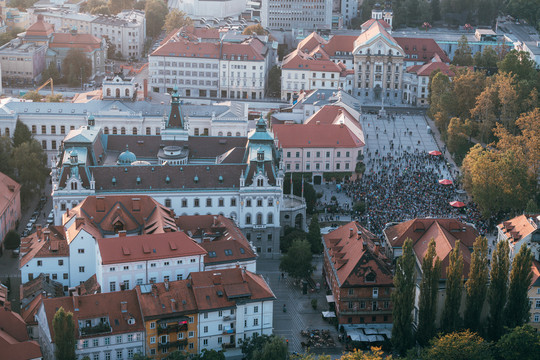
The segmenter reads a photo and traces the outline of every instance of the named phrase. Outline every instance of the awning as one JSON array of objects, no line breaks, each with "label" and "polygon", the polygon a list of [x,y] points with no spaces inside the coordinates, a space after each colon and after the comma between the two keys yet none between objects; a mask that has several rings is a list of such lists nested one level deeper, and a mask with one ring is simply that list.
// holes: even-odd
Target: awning
[{"label": "awning", "polygon": [[332,303],[335,302],[334,296],[332,295],[328,295],[327,294],[326,299],[328,303]]},{"label": "awning", "polygon": [[335,312],[331,311],[323,311],[322,314],[323,317],[326,318],[335,318],[336,316]]}]

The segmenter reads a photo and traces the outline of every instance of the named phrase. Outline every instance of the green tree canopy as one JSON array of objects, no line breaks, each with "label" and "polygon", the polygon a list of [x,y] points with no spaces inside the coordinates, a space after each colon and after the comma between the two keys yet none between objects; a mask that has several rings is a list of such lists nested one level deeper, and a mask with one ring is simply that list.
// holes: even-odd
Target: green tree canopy
[{"label": "green tree canopy", "polygon": [[214,350],[203,349],[201,353],[193,356],[192,355],[191,360],[225,360],[225,356],[223,351],[222,350],[218,351]]},{"label": "green tree canopy", "polygon": [[310,243],[306,240],[294,240],[287,253],[281,259],[280,266],[280,270],[288,273],[292,278],[301,279],[309,277],[313,272],[314,268],[312,264],[312,255]]},{"label": "green tree canopy", "polygon": [[268,76],[268,91],[267,93],[269,97],[273,97],[278,98],[281,96],[281,69],[276,65],[274,65],[270,70]]},{"label": "green tree canopy", "polygon": [[462,35],[461,39],[458,42],[457,48],[455,51],[453,59],[452,64],[460,66],[469,66],[473,65],[472,51],[467,39],[465,35]]},{"label": "green tree canopy", "polygon": [[435,323],[437,308],[437,300],[438,286],[440,277],[441,265],[439,257],[436,254],[436,243],[432,238],[422,262],[422,279],[420,285],[419,309],[417,334],[417,341],[423,345],[427,345],[429,341],[435,334]]},{"label": "green tree canopy", "polygon": [[122,11],[123,10],[130,10],[134,7],[135,0],[108,0],[108,5],[109,9],[112,14],[116,14]]},{"label": "green tree canopy", "polygon": [[525,80],[534,79],[536,76],[536,65],[535,61],[531,58],[529,53],[524,51],[510,50],[506,55],[502,61],[497,64],[500,72],[512,73],[512,74],[516,75],[518,80]]},{"label": "green tree canopy", "polygon": [[25,124],[19,119],[17,119],[16,124],[16,126],[13,137],[13,143],[14,147],[17,147],[26,142],[27,142],[31,141],[33,137],[31,132],[26,124]]},{"label": "green tree canopy", "polygon": [[473,331],[481,331],[480,318],[484,305],[486,297],[489,274],[488,263],[488,251],[487,238],[480,236],[475,239],[471,256],[470,270],[467,281],[465,285],[466,289],[466,304],[464,320],[465,322],[465,327]]},{"label": "green tree canopy", "polygon": [[491,340],[497,340],[502,335],[504,322],[503,313],[507,298],[508,288],[508,274],[510,265],[509,258],[509,246],[506,240],[498,241],[496,248],[492,254],[490,278],[490,284],[488,290],[488,300],[490,311],[488,321],[488,332]]},{"label": "green tree canopy", "polygon": [[146,31],[148,36],[153,38],[159,35],[165,23],[165,19],[168,13],[168,8],[166,4],[163,0],[148,0],[146,3],[145,13],[146,15]]},{"label": "green tree canopy", "polygon": [[268,33],[269,32],[265,30],[260,23],[252,25],[246,27],[243,31],[242,34],[247,35],[251,35],[254,33],[258,35],[267,35]]},{"label": "green tree canopy", "polygon": [[423,354],[422,359],[429,360],[491,360],[492,358],[490,346],[485,340],[475,333],[474,333],[468,330],[461,332],[453,332],[432,340],[431,345]]},{"label": "green tree canopy", "polygon": [[13,250],[18,248],[19,247],[21,243],[19,233],[14,230],[9,230],[5,237],[3,241],[5,249],[9,250]]},{"label": "green tree canopy", "polygon": [[508,292],[508,299],[505,310],[506,325],[511,328],[522,325],[528,321],[530,316],[530,308],[528,294],[528,290],[531,284],[532,278],[532,264],[533,256],[530,248],[523,243],[512,262]]},{"label": "green tree canopy", "polygon": [[23,143],[14,149],[10,161],[11,166],[13,167],[16,175],[15,179],[21,186],[21,195],[23,202],[32,195],[38,193],[40,189],[44,184],[49,171],[47,167],[47,157],[38,141],[34,140]]},{"label": "green tree canopy", "polygon": [[286,360],[288,356],[288,350],[287,345],[284,339],[277,336],[272,336],[270,340],[263,345],[262,349],[256,349],[253,353],[252,360],[277,360],[281,359]]},{"label": "green tree canopy", "polygon": [[182,28],[184,26],[188,26],[194,24],[191,18],[187,16],[186,12],[175,9],[167,13],[164,24],[164,28],[166,31],[168,33],[176,29]]},{"label": "green tree canopy", "polygon": [[13,149],[13,144],[12,139],[5,135],[1,135],[0,138],[0,172],[1,172],[9,176],[15,178],[13,168],[11,165],[11,160]]},{"label": "green tree canopy", "polygon": [[53,79],[54,84],[55,83],[59,83],[61,76],[59,71],[55,63],[55,61],[51,61],[48,66],[42,73],[42,79],[45,80],[49,79],[49,78]]},{"label": "green tree canopy", "polygon": [[286,226],[284,235],[281,239],[280,244],[280,250],[284,253],[286,253],[292,244],[294,240],[307,240],[307,233],[299,229],[291,227],[287,227]]},{"label": "green tree canopy", "polygon": [[75,353],[76,342],[75,337],[75,327],[73,319],[73,315],[70,311],[66,313],[62,307],[60,307],[53,317],[53,325],[55,349],[55,355],[57,360],[72,360],[76,358]]},{"label": "green tree canopy", "polygon": [[30,91],[29,91],[25,94],[22,97],[22,98],[27,100],[31,100],[34,102],[38,102],[42,101],[43,97],[39,92],[32,90]]},{"label": "green tree canopy", "polygon": [[62,71],[64,79],[70,86],[77,86],[87,81],[87,80],[92,74],[92,63],[90,59],[84,52],[84,51],[78,48],[71,48],[68,52],[62,63]]},{"label": "green tree canopy", "polygon": [[452,332],[457,330],[461,324],[461,318],[459,312],[461,303],[463,284],[463,257],[460,250],[460,242],[458,239],[455,243],[454,248],[450,254],[450,259],[449,264],[446,270],[447,279],[446,284],[446,291],[445,302],[442,317],[442,329],[447,332]]},{"label": "green tree canopy", "polygon": [[309,226],[307,238],[311,246],[311,250],[313,254],[319,254],[323,251],[323,247],[319,222],[318,215],[313,213]]},{"label": "green tree canopy", "polygon": [[393,281],[395,290],[392,292],[393,310],[392,315],[393,319],[392,336],[392,344],[395,350],[403,355],[413,344],[412,321],[412,313],[414,305],[415,287],[415,256],[413,252],[411,239],[406,239],[403,246],[403,255],[397,259],[395,273]]},{"label": "green tree canopy", "polygon": [[246,359],[253,359],[254,354],[256,351],[260,352],[268,342],[269,344],[277,335],[267,335],[265,334],[261,335],[255,334],[254,335],[245,340],[242,341],[242,345],[241,347],[242,353]]},{"label": "green tree canopy", "polygon": [[537,360],[540,353],[540,333],[529,325],[524,325],[522,326],[516,327],[500,338],[496,345],[495,349],[497,354],[500,359],[509,360]]}]

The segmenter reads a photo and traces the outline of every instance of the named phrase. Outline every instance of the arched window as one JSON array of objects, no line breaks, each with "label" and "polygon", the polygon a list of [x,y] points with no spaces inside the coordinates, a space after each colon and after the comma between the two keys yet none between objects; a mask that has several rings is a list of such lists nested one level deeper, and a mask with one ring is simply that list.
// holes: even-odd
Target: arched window
[{"label": "arched window", "polygon": [[104,129],[104,134],[109,134],[109,129],[110,128],[106,127]]},{"label": "arched window", "polygon": [[111,95],[111,89],[109,88],[107,88],[106,93],[106,94],[109,98]]},{"label": "arched window", "polygon": [[117,128],[115,127],[113,127],[112,132],[113,134],[117,134]]},{"label": "arched window", "polygon": [[267,223],[269,224],[273,224],[273,213],[268,213],[267,218]]},{"label": "arched window", "polygon": [[146,135],[151,135],[151,128],[150,127],[146,127]]},{"label": "arched window", "polygon": [[376,274],[373,272],[371,272],[366,275],[366,282],[375,282],[376,278]]},{"label": "arched window", "polygon": [[122,127],[121,130],[121,135],[125,135],[126,134],[126,130],[125,127]]},{"label": "arched window", "polygon": [[218,136],[223,136],[223,132],[219,131],[221,132],[218,132]]},{"label": "arched window", "polygon": [[8,138],[10,135],[10,129],[6,127],[5,130],[5,134]]},{"label": "arched window", "polygon": [[246,224],[251,224],[251,214],[247,213],[249,214],[246,214]]},{"label": "arched window", "polygon": [[227,136],[229,137],[232,136],[232,132],[227,132]]},{"label": "arched window", "polygon": [[125,89],[125,96],[128,97],[130,96],[130,92],[129,89]]},{"label": "arched window", "polygon": [[236,136],[238,137],[241,136],[240,132],[236,132]]},{"label": "arched window", "polygon": [[257,178],[257,186],[261,187],[265,184],[264,183],[263,179],[259,178],[258,180]]},{"label": "arched window", "polygon": [[256,220],[257,220],[256,224],[258,225],[262,225],[263,223],[263,217],[261,213],[258,213],[257,216]]},{"label": "arched window", "polygon": [[78,188],[78,184],[76,182],[72,182],[71,185],[71,190],[77,190]]},{"label": "arched window", "polygon": [[116,88],[116,97],[119,98],[121,93],[119,88]]},{"label": "arched window", "polygon": [[137,129],[136,127],[133,127],[132,132],[133,135],[137,135],[138,130]]}]

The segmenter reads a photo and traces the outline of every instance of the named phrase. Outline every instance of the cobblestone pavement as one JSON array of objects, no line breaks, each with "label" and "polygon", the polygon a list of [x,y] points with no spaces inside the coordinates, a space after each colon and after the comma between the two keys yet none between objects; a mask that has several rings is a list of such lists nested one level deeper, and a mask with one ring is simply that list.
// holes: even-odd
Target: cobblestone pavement
[{"label": "cobblestone pavement", "polygon": [[[320,283],[322,289],[317,293],[308,292],[307,296],[302,294],[300,286],[294,284],[293,279],[286,277],[281,280],[281,273],[279,270],[279,260],[267,259],[259,259],[257,262],[257,273],[262,274],[270,286],[277,298],[274,304],[274,334],[281,336],[289,341],[289,352],[303,352],[301,342],[306,340],[300,334],[301,330],[315,329],[330,330],[333,338],[336,344],[336,348],[312,349],[312,352],[330,354],[334,358],[338,358],[343,352],[342,344],[338,342],[338,332],[334,326],[322,319],[321,312],[328,310],[328,302],[327,304],[322,278],[322,256],[314,257],[314,264],[316,268],[313,275],[314,280]],[[313,310],[311,303],[311,299],[317,299],[317,310]],[[286,304],[287,312],[283,312],[283,305]]]}]

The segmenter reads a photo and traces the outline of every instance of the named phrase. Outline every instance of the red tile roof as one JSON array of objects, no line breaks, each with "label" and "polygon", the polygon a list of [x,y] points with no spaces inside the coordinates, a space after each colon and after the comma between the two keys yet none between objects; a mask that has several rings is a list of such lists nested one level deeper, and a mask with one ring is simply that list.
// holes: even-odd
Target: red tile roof
[{"label": "red tile roof", "polygon": [[[357,222],[353,221],[323,236],[326,250],[325,255],[326,261],[329,261],[340,286],[363,286],[392,285],[393,281],[390,261],[382,251],[380,251],[379,241],[374,235],[364,228]],[[369,270],[375,273],[375,283],[366,281],[366,276]]]},{"label": "red tile roof", "polygon": [[[196,215],[192,216],[182,216],[176,219],[176,223],[180,229],[199,242],[200,246],[210,254],[204,258],[205,265],[211,265],[223,263],[234,263],[245,260],[256,259],[257,256],[251,247],[248,241],[240,230],[232,220],[221,215],[216,216],[212,215]],[[225,250],[231,251],[225,254]]]},{"label": "red tile roof", "polygon": [[385,20],[377,19],[379,20],[371,18],[362,24],[361,27],[362,29],[366,29],[370,27],[375,23],[377,22],[383,27],[386,29],[391,29],[391,27]]},{"label": "red tile roof", "polygon": [[39,14],[38,17],[37,22],[28,27],[26,31],[26,36],[47,36],[54,32],[54,25],[51,24],[47,22],[43,21],[43,15]]},{"label": "red tile roof", "polygon": [[354,43],[357,37],[358,36],[344,35],[333,35],[328,42],[324,47],[324,51],[325,51],[331,56],[340,56],[336,55],[336,51],[347,52],[353,53],[352,52],[354,48]]},{"label": "red tile roof", "polygon": [[434,71],[439,70],[444,74],[448,75],[449,77],[453,77],[454,73],[448,64],[441,62],[429,62],[422,65],[414,65],[407,68],[407,72],[411,73],[415,73],[419,76],[430,76]]},{"label": "red tile roof", "polygon": [[181,39],[177,41],[170,41],[156,49],[150,56],[165,56],[188,57],[194,57],[212,59],[218,59],[220,54],[220,44],[216,43],[201,43],[191,42]]},{"label": "red tile roof", "polygon": [[[20,191],[21,185],[16,182],[12,179],[6,175],[0,172],[0,214],[4,214],[7,208],[12,205],[15,201],[14,202],[14,198]],[[20,213],[20,209],[16,210]]]},{"label": "red tile roof", "polygon": [[98,239],[98,244],[101,256],[102,264],[109,264],[160,259],[189,256],[205,255],[206,251],[192,239],[182,232],[170,232],[166,233],[147,234],[135,236],[124,237],[102,238]]},{"label": "red tile roof", "polygon": [[261,276],[239,268],[225,269],[191,273],[190,278],[191,284],[196,301],[198,309],[204,311],[213,309],[226,308],[235,306],[237,301],[248,301],[275,300],[275,295]]},{"label": "red tile roof", "polygon": [[540,262],[536,260],[533,260],[532,263],[532,279],[531,284],[529,288],[534,287],[540,287]]},{"label": "red tile roof", "polygon": [[460,239],[460,249],[463,256],[464,264],[463,277],[468,276],[471,258],[471,250],[475,240],[479,235],[478,231],[472,226],[461,222],[457,219],[416,219],[407,221],[388,227],[384,230],[385,235],[393,248],[402,248],[404,241],[409,237],[413,243],[413,249],[421,264],[431,239],[434,239],[436,243],[436,252],[441,261],[441,278],[446,280],[446,269],[449,263],[450,252],[454,249],[456,241]]},{"label": "red tile roof", "polygon": [[101,40],[94,36],[90,34],[76,33],[78,34],[64,33],[54,33],[51,40],[49,44],[49,48],[79,48],[86,52],[90,52],[101,47]]},{"label": "red tile roof", "polygon": [[159,318],[165,315],[174,314],[182,315],[197,312],[197,307],[192,289],[189,286],[190,280],[170,281],[167,286],[164,282],[150,285],[137,286],[136,289],[144,318],[149,319]]},{"label": "red tile roof", "polygon": [[[85,337],[79,335],[79,331],[78,320],[94,319],[95,318],[108,317],[112,331],[108,334],[112,335],[117,334],[133,332],[144,331],[144,326],[136,290],[132,290],[81,296],[77,296],[48,299],[44,299],[43,303],[46,314],[51,337],[54,343],[54,333],[52,323],[53,318],[57,310],[62,306],[66,312],[72,312],[75,325],[76,337],[81,338]],[[130,325],[127,321],[131,318],[135,320],[134,324]]]},{"label": "red tile roof", "polygon": [[343,125],[323,124],[277,124],[273,126],[273,131],[279,142],[279,146],[286,148],[314,148],[318,147],[335,148],[353,148],[365,146],[364,144],[348,127]]},{"label": "red tile roof", "polygon": [[342,70],[337,64],[329,60],[322,60],[316,59],[310,56],[302,51],[298,50],[294,50],[294,51],[285,57],[282,65],[282,69],[289,70],[300,70],[313,71],[336,72],[341,72]]},{"label": "red tile roof", "polygon": [[529,215],[523,214],[503,222],[497,226],[500,231],[512,242],[520,240],[527,236],[537,229],[535,222],[531,218],[538,216],[540,216],[539,214],[533,214]]},{"label": "red tile roof", "polygon": [[231,60],[234,55],[237,60],[260,61],[264,61],[266,54],[266,48],[264,44],[257,38],[251,38],[246,40],[241,43],[223,43],[221,50],[221,57]]},{"label": "red tile roof", "polygon": [[21,244],[20,251],[22,256],[19,263],[19,268],[21,268],[25,265],[32,259],[36,257],[65,257],[69,256],[69,247],[66,239],[66,235],[63,226],[50,226],[48,227],[37,231],[29,236],[21,240]]},{"label": "red tile roof", "polygon": [[310,34],[298,44],[297,49],[304,52],[310,52],[321,44],[325,44],[328,42],[323,38],[318,34],[319,33],[313,32]]},{"label": "red tile roof", "polygon": [[29,338],[25,321],[23,319],[20,315],[3,307],[0,307],[0,342],[1,360],[26,360],[40,358],[42,357],[41,349],[38,343],[34,341],[29,341]]},{"label": "red tile roof", "polygon": [[[402,48],[406,55],[406,59],[409,59],[413,61],[417,60],[418,61],[428,62],[432,59],[437,55],[441,60],[442,62],[449,63],[450,61],[449,57],[446,54],[435,41],[435,40],[427,38],[408,38],[396,37],[395,40]],[[416,58],[413,58],[413,55],[416,55]]]}]

